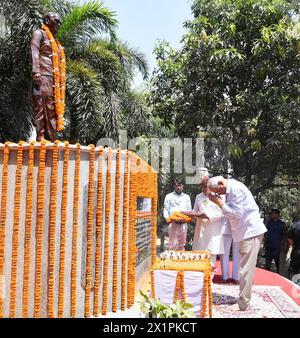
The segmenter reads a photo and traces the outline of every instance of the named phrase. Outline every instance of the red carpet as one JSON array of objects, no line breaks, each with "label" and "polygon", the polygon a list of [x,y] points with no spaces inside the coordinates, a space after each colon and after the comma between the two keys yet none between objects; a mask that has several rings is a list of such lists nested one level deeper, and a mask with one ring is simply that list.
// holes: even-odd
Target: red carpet
[{"label": "red carpet", "polygon": [[[287,279],[277,274],[260,268],[256,268],[254,279],[254,285],[276,286],[280,286],[284,292],[300,306],[300,288],[293,283]],[[213,282],[217,284],[221,282],[221,270],[220,261],[217,261],[216,265],[217,267],[217,272],[214,278]]]}]

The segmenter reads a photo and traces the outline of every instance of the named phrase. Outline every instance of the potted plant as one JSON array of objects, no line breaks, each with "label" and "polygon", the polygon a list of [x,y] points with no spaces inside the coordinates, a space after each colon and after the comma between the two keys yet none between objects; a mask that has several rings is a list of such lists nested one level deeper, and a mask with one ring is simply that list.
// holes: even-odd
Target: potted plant
[{"label": "potted plant", "polygon": [[140,292],[142,299],[140,302],[140,308],[141,312],[149,316],[149,318],[195,318],[196,316],[192,309],[194,305],[187,303],[185,303],[180,300],[173,304],[169,305],[162,304],[159,299],[151,298],[141,291]]}]

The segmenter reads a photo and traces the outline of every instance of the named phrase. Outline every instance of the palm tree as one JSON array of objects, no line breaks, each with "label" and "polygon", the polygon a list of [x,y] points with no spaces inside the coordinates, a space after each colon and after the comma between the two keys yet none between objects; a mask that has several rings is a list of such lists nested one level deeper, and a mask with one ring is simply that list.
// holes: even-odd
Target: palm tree
[{"label": "palm tree", "polygon": [[[6,19],[6,28],[5,33],[0,39],[1,46],[0,91],[0,139],[16,141],[28,138],[31,128],[31,111],[29,99],[30,77],[30,65],[29,44],[33,30],[41,24],[42,14],[48,11],[54,11],[59,13],[63,19],[58,38],[65,47],[68,62],[67,85],[66,128],[60,137],[70,139],[71,142],[79,142],[83,144],[94,143],[101,137],[108,136],[116,137],[118,128],[123,127],[126,113],[130,110],[132,115],[136,114],[140,116],[145,113],[145,106],[131,90],[131,83],[136,69],[142,73],[145,79],[148,75],[148,70],[144,55],[118,40],[115,31],[117,24],[116,15],[100,2],[94,0],[81,5],[65,0],[12,0],[8,3],[0,0],[0,10]],[[131,128],[134,132],[136,124],[134,122]]]}]

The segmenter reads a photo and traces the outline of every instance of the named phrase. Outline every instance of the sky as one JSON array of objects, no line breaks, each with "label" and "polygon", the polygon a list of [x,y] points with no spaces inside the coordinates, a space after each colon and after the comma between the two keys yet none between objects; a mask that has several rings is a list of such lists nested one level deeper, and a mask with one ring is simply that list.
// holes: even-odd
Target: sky
[{"label": "sky", "polygon": [[[175,48],[180,46],[180,41],[185,31],[183,27],[183,22],[191,18],[190,0],[103,0],[106,7],[116,12],[119,24],[118,31],[118,35],[123,41],[127,41],[131,46],[137,48],[145,54],[148,61],[151,74],[156,64],[153,53],[154,47],[158,39],[168,41]],[[134,87],[139,87],[142,82],[142,76],[136,76],[134,83]],[[85,2],[85,0],[79,2]]]}]

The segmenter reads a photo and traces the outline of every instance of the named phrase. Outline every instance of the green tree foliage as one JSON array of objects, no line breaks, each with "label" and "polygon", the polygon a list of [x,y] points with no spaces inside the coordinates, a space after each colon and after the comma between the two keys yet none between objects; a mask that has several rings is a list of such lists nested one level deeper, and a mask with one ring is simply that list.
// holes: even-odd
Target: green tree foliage
[{"label": "green tree foliage", "polygon": [[[117,39],[115,30],[117,25],[116,14],[104,6],[102,2],[93,0],[80,5],[68,0],[0,0],[0,11],[5,17],[5,27],[0,37],[0,138],[2,142],[7,140],[14,141],[28,138],[30,134],[32,118],[30,103],[30,51],[29,46],[33,30],[40,27],[43,14],[49,11],[54,11],[59,13],[63,19],[58,38],[65,48],[67,57],[67,86],[66,127],[60,137],[75,142],[79,142],[83,144],[96,143],[99,138],[109,136],[116,137],[118,128],[122,128],[130,110],[131,116],[147,116],[148,112],[138,96],[131,88],[131,83],[136,70],[140,71],[146,80],[148,73],[147,63],[143,54]],[[138,134],[140,127],[133,123],[127,127],[134,134]]]},{"label": "green tree foliage", "polygon": [[155,114],[160,117],[166,126],[175,126],[177,135],[184,137],[199,136],[206,137],[206,158],[212,173],[227,173],[231,168],[234,176],[244,181],[252,190],[256,196],[275,185],[277,180],[284,175],[288,177],[287,186],[296,184],[300,163],[300,113],[299,109],[300,97],[299,73],[300,65],[300,28],[298,3],[282,0],[216,0],[210,1],[198,0],[193,2],[192,9],[194,19],[185,23],[187,32],[182,39],[182,46],[178,51],[165,42],[160,42],[155,49],[158,66],[152,79],[150,101],[153,105]]}]

